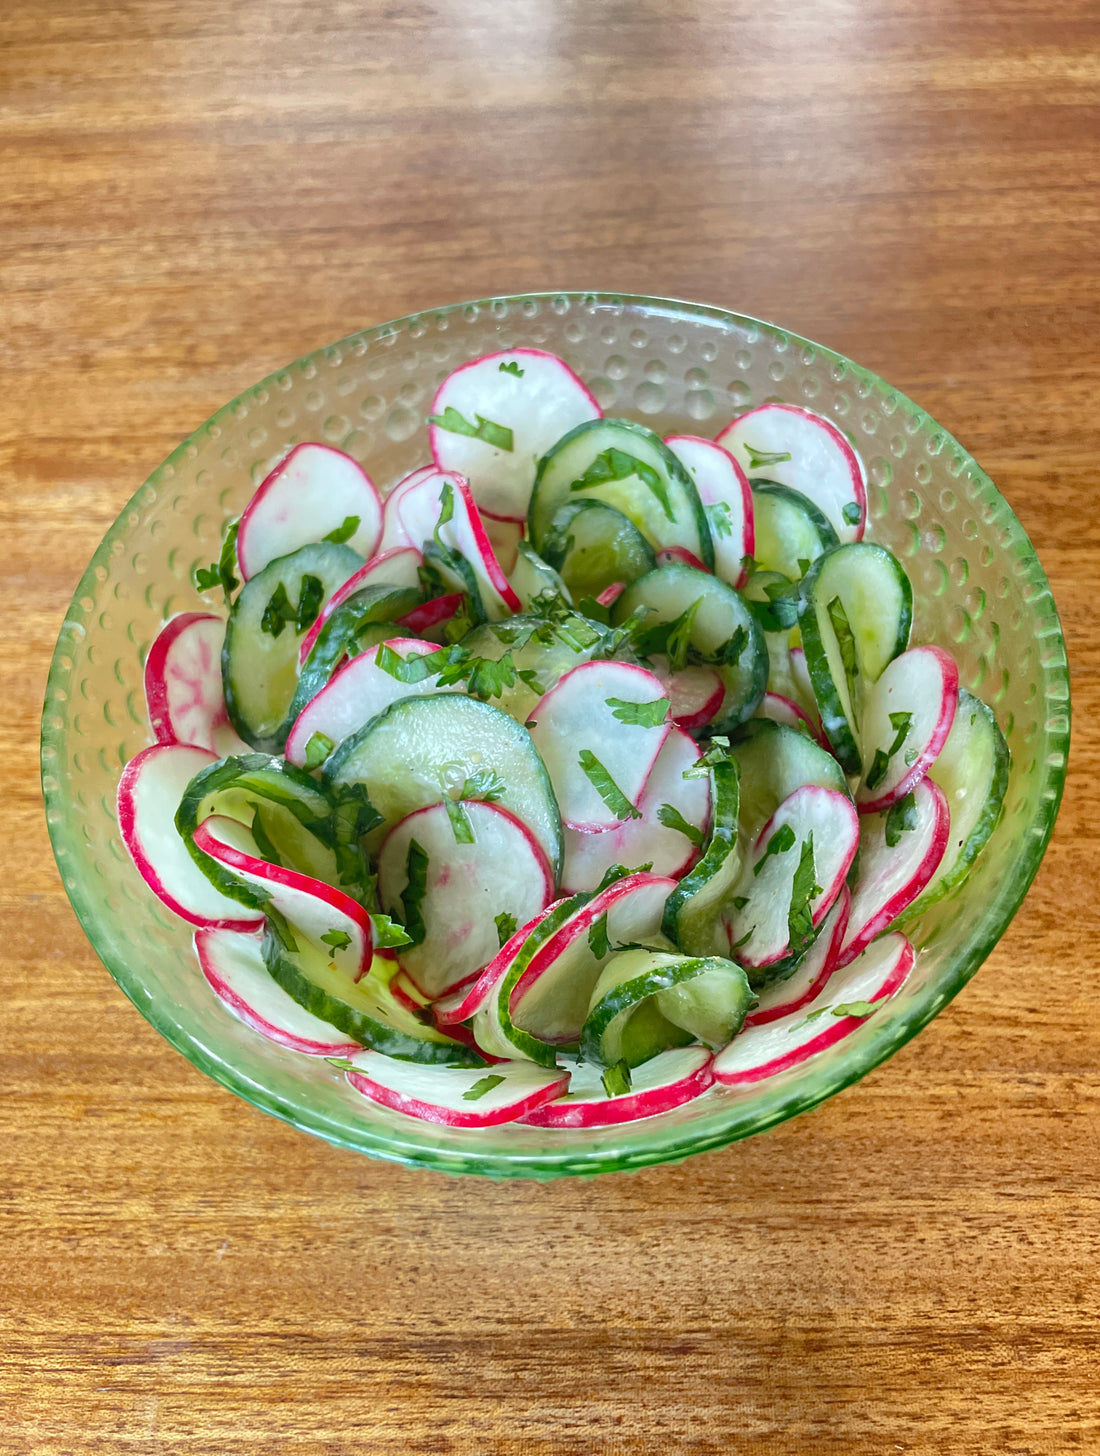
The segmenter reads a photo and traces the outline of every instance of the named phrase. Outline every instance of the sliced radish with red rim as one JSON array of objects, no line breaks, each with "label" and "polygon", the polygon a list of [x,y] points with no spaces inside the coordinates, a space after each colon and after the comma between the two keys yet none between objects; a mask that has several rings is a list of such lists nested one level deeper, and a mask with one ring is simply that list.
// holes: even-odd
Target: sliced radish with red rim
[{"label": "sliced radish with red rim", "polygon": [[922,779],[941,752],[953,724],[958,703],[959,671],[952,656],[937,646],[919,646],[908,649],[893,660],[865,695],[861,728],[864,774],[855,796],[861,813],[882,811],[904,797]]},{"label": "sliced radish with red rim", "polygon": [[686,467],[694,482],[705,511],[714,547],[715,573],[732,586],[741,588],[748,578],[743,560],[754,552],[753,508],[751,490],[747,476],[733,455],[719,443],[701,437],[684,434],[665,437],[665,443]]},{"label": "sliced radish with red rim", "polygon": [[691,665],[675,672],[669,670],[667,657],[659,656],[653,659],[653,671],[660,681],[671,704],[670,714],[674,723],[688,732],[696,731],[711,722],[722,706],[726,690],[724,682],[718,672],[712,667]]},{"label": "sliced radish with red rim", "polygon": [[365,559],[374,553],[381,535],[383,507],[378,491],[357,460],[333,447],[315,442],[297,445],[260,485],[241,517],[236,546],[241,577],[248,581],[274,559],[289,554],[301,546],[331,538],[346,542]]},{"label": "sliced radish with red rim", "polygon": [[346,1078],[352,1087],[370,1100],[413,1117],[453,1127],[485,1127],[513,1121],[561,1095],[568,1088],[569,1072],[563,1069],[544,1069],[529,1061],[500,1062],[481,1068],[416,1065],[369,1050],[354,1053]]},{"label": "sliced radish with red rim", "polygon": [[231,727],[225,705],[220,655],[225,633],[225,620],[209,613],[183,613],[166,622],[151,645],[144,669],[144,689],[151,727],[159,743],[188,745],[208,750],[220,756],[251,751]]},{"label": "sliced radish with red rim", "polygon": [[631,1071],[629,1090],[614,1096],[608,1093],[603,1081],[603,1069],[593,1063],[564,1058],[563,1062],[570,1072],[569,1091],[564,1095],[520,1119],[529,1125],[558,1128],[578,1128],[615,1125],[671,1111],[695,1099],[713,1083],[712,1054],[704,1047],[681,1047],[662,1052]]},{"label": "sliced radish with red rim", "polygon": [[813,1001],[824,988],[838,961],[842,942],[847,927],[850,904],[850,892],[845,885],[825,920],[818,936],[790,976],[766,987],[759,993],[757,1005],[746,1017],[745,1026],[766,1024],[788,1014]]}]

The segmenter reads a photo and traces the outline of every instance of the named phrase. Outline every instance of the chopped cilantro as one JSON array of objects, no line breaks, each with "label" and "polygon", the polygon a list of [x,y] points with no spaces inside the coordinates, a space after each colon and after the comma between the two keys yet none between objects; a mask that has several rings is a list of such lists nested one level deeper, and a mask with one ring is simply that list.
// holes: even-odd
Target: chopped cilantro
[{"label": "chopped cilantro", "polygon": [[790,452],[778,451],[767,451],[758,449],[744,441],[743,447],[749,457],[749,468],[753,470],[791,461],[792,457]]},{"label": "chopped cilantro", "polygon": [[347,1058],[333,1057],[325,1057],[324,1060],[337,1070],[346,1072],[355,1070],[355,1064]]},{"label": "chopped cilantro", "polygon": [[719,501],[706,506],[705,513],[713,538],[720,539],[730,537],[733,533],[733,529],[730,506],[727,502]]},{"label": "chopped cilantro", "polygon": [[335,528],[323,537],[324,541],[340,544],[347,542],[358,530],[360,525],[360,517],[356,515],[347,515],[340,526]]},{"label": "chopped cilantro", "polygon": [[[866,777],[866,785],[868,789],[875,789],[884,780],[889,762],[903,746],[910,729],[913,715],[909,712],[894,712],[889,714],[890,725],[895,731],[895,737],[889,749],[876,748],[871,766]],[[915,761],[916,753],[912,760],[906,755],[905,763],[910,764]]]},{"label": "chopped cilantro", "polygon": [[207,568],[199,567],[195,569],[193,577],[196,588],[201,591],[211,590],[220,586],[223,591],[226,606],[230,605],[232,593],[240,583],[235,573],[237,567],[236,544],[240,520],[234,520],[227,525],[218,560]]},{"label": "chopped cilantro", "polygon": [[494,802],[500,799],[505,792],[506,786],[495,772],[487,768],[482,768],[466,778],[458,797],[463,800],[476,800],[486,802]]},{"label": "chopped cilantro", "polygon": [[455,842],[459,844],[474,844],[476,840],[468,815],[461,803],[451,798],[448,794],[444,794],[442,802],[446,810]]},{"label": "chopped cilantro", "polygon": [[406,860],[406,887],[401,897],[402,914],[410,946],[420,945],[424,940],[427,932],[421,909],[427,886],[427,875],[429,858],[423,847],[413,838],[409,843]]},{"label": "chopped cilantro", "polygon": [[657,812],[657,816],[661,824],[684,835],[696,848],[701,848],[704,840],[704,836],[701,830],[684,819],[679,810],[669,803],[662,803]]},{"label": "chopped cilantro", "polygon": [[601,960],[610,953],[610,945],[607,927],[607,914],[606,912],[590,925],[588,933],[588,944],[592,954],[597,960]]},{"label": "chopped cilantro", "polygon": [[351,946],[352,940],[349,933],[336,929],[331,929],[320,937],[321,942],[336,950],[345,949]]},{"label": "chopped cilantro", "polygon": [[859,506],[854,500],[846,504],[842,511],[842,515],[845,522],[850,525],[858,525],[861,518],[861,510]]},{"label": "chopped cilantro", "polygon": [[411,938],[400,924],[385,914],[375,913],[371,915],[374,949],[397,948],[411,944]]},{"label": "chopped cilantro", "polygon": [[596,456],[583,475],[571,483],[570,490],[575,492],[595,487],[602,484],[637,477],[652,493],[657,499],[669,521],[674,523],[675,517],[669,498],[667,486],[655,468],[625,451],[612,447]]},{"label": "chopped cilantro", "polygon": [[887,815],[885,826],[885,837],[888,848],[897,847],[903,833],[911,831],[917,827],[917,813],[914,793],[910,792],[891,807]]},{"label": "chopped cilantro", "polygon": [[786,629],[797,625],[801,610],[800,583],[784,580],[780,582],[769,582],[764,585],[764,590],[769,602],[772,616],[778,629]]},{"label": "chopped cilantro", "polygon": [[662,698],[648,702],[636,702],[610,698],[605,701],[607,706],[611,707],[613,717],[627,725],[654,728],[661,726],[666,722],[670,707],[670,699]]},{"label": "chopped cilantro", "polygon": [[480,1099],[500,1085],[505,1082],[505,1077],[499,1074],[490,1074],[475,1082],[462,1096],[463,1100],[476,1101]]},{"label": "chopped cilantro", "polygon": [[508,912],[502,912],[494,917],[494,921],[498,936],[499,947],[503,947],[511,937],[515,934],[517,927],[516,917]]},{"label": "chopped cilantro", "polygon": [[856,644],[843,603],[839,597],[833,597],[827,606],[827,613],[836,637],[848,685],[849,694],[854,698],[855,680],[859,674],[859,670]]},{"label": "chopped cilantro", "polygon": [[823,892],[817,882],[813,851],[813,836],[811,832],[802,844],[799,861],[793,880],[788,915],[789,939],[789,952],[797,956],[812,943],[814,932],[811,908],[812,901]]},{"label": "chopped cilantro", "polygon": [[849,1003],[821,1006],[808,1013],[804,1019],[804,1023],[809,1023],[827,1014],[840,1018],[849,1016],[865,1019],[876,1012],[880,1007],[881,1003],[875,1003],[864,1000]]},{"label": "chopped cilantro", "polygon": [[787,852],[795,846],[796,836],[794,830],[790,824],[783,824],[771,837],[762,856],[753,866],[754,877],[759,875],[768,859],[772,856]]},{"label": "chopped cilantro", "polygon": [[580,767],[610,811],[620,820],[631,819],[641,819],[641,815],[619,788],[608,771],[590,750],[584,749],[579,752],[578,762]]},{"label": "chopped cilantro", "polygon": [[515,360],[511,361],[501,362],[498,366],[498,371],[512,375],[517,378],[524,378],[525,370],[521,368]]},{"label": "chopped cilantro", "polygon": [[288,622],[293,622],[296,617],[296,609],[292,608],[284,584],[280,582],[268,600],[261,618],[261,631],[276,638],[280,636]]},{"label": "chopped cilantro", "polygon": [[335,744],[329,737],[319,731],[315,731],[310,737],[306,745],[305,756],[305,768],[310,771],[319,768],[333,752]]},{"label": "chopped cilantro", "polygon": [[694,621],[702,601],[701,597],[692,602],[675,620],[657,623],[648,628],[640,628],[635,635],[635,646],[640,655],[648,657],[662,653],[667,656],[670,671],[677,672],[682,670],[687,664]]},{"label": "chopped cilantro", "polygon": [[307,574],[302,577],[299,592],[299,600],[294,619],[297,633],[301,635],[313,625],[319,615],[324,597],[324,586],[320,578]]},{"label": "chopped cilantro", "polygon": [[433,424],[446,431],[481,440],[489,445],[504,451],[512,452],[514,443],[512,430],[475,413],[476,424],[472,424],[458,411],[452,406],[447,406],[442,415],[428,415],[428,423]]}]

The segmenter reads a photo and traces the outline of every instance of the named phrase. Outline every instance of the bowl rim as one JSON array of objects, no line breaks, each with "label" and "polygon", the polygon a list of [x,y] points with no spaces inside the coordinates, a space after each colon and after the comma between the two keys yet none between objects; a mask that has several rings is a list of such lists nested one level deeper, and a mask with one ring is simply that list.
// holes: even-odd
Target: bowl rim
[{"label": "bowl rim", "polygon": [[[337,1146],[408,1166],[430,1167],[442,1172],[542,1179],[638,1169],[720,1149],[810,1109],[862,1078],[916,1035],[969,981],[1008,927],[1034,879],[1054,827],[1064,787],[1070,737],[1070,688],[1063,633],[1049,582],[1027,533],[1003,496],[966,449],[924,409],[869,370],[836,351],[771,322],[715,306],[666,297],[584,290],[498,295],[428,308],[344,336],[278,368],[237,395],[189,434],[130,497],[102,539],[74,591],[51,659],[42,718],[41,771],[48,830],[62,884],[89,942],[124,993],[162,1036],[202,1071],[252,1105]],[[100,932],[101,906],[68,866],[80,857],[63,784],[48,761],[61,757],[68,728],[67,689],[73,665],[64,666],[67,630],[81,625],[78,602],[98,585],[97,571],[110,561],[113,543],[132,529],[131,512],[146,502],[161,473],[185,459],[197,439],[231,419],[263,389],[275,389],[281,377],[363,344],[372,344],[435,321],[472,310],[514,309],[530,303],[552,307],[559,301],[595,312],[632,310],[759,332],[779,343],[813,350],[816,358],[842,369],[864,388],[904,406],[921,425],[930,424],[956,453],[974,486],[974,504],[993,508],[1011,540],[1004,549],[1013,556],[1048,655],[1039,667],[1050,712],[1034,751],[1043,755],[1036,810],[1026,830],[1024,851],[987,901],[961,955],[894,1015],[878,1015],[844,1041],[845,1057],[824,1059],[821,1069],[755,1093],[752,1120],[736,1118],[737,1100],[725,1101],[726,1119],[712,1116],[708,1122],[663,1124],[660,1119],[644,1120],[653,1135],[642,1147],[586,1149],[571,1140],[558,1152],[459,1151],[431,1146],[418,1137],[363,1123],[355,1135],[255,1081],[174,1018],[147,990],[139,974]]]}]

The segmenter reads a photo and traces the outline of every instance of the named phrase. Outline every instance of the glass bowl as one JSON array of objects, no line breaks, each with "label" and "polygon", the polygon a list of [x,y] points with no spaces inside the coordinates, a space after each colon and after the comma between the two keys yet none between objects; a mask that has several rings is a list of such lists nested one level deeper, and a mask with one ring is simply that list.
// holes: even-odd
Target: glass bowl
[{"label": "glass bowl", "polygon": [[[769,324],[718,309],[658,298],[574,293],[498,298],[430,310],[352,335],[280,370],[227,405],[174,451],[132,498],[99,546],[72,600],[54,654],[43,717],[42,770],[49,831],[67,894],[94,948],[128,997],[163,1036],[204,1072],[255,1105],[335,1144],[386,1159],[448,1172],[540,1178],[638,1168],[725,1146],[812,1107],[863,1076],[915,1035],[967,982],[1003,933],[1037,870],[1055,820],[1064,778],[1069,732],[1069,686],[1060,623],[1043,568],[1013,511],[967,452],[925,412],[876,376],[832,351]],[[991,703],[1013,753],[1004,817],[961,893],[929,912],[913,936],[920,952],[913,974],[887,1008],[819,1057],[746,1091],[716,1087],[681,1109],[621,1127],[555,1131],[510,1125],[480,1131],[433,1126],[372,1105],[323,1061],[288,1052],[243,1026],[215,1000],[192,955],[190,929],[153,899],[127,857],[116,822],[115,793],[122,765],[150,740],[141,671],[150,644],[166,616],[201,605],[191,585],[191,570],[216,558],[223,522],[238,513],[275,458],[298,440],[327,440],[356,456],[383,487],[428,458],[424,417],[436,386],[455,365],[484,353],[520,345],[540,346],[563,356],[589,384],[605,411],[635,417],[658,431],[713,434],[735,414],[771,398],[802,403],[834,420],[854,439],[866,462],[873,535],[900,555],[916,595],[913,640],[939,642],[956,654],[963,684]]]}]

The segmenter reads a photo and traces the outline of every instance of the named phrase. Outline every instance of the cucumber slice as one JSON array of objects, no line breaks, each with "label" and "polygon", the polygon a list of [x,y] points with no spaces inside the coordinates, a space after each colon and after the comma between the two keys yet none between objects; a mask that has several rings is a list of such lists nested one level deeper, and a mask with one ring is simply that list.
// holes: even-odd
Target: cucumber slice
[{"label": "cucumber slice", "polygon": [[530,504],[527,527],[534,547],[539,551],[559,509],[579,497],[599,500],[623,512],[655,549],[683,546],[712,570],[714,563],[713,546],[703,507],[693,481],[683,465],[654,432],[632,421],[611,419],[583,423],[560,439],[540,461]]},{"label": "cucumber slice", "polygon": [[800,622],[807,663],[825,733],[846,774],[861,775],[860,731],[861,696],[907,646],[912,620],[912,587],[902,565],[885,547],[861,541],[839,547],[818,558],[801,584],[803,607]]},{"label": "cucumber slice", "polygon": [[175,816],[176,826],[194,860],[219,891],[251,907],[262,909],[264,902],[242,885],[238,876],[219,865],[195,846],[195,833],[200,824],[213,816],[231,819],[248,827],[257,843],[265,848],[260,857],[313,879],[342,885],[353,895],[362,890],[366,870],[361,855],[346,842],[350,836],[338,834],[336,801],[305,772],[268,755],[253,754],[216,761],[195,775],[185,789]]},{"label": "cucumber slice", "polygon": [[[535,835],[558,878],[563,854],[561,819],[545,767],[527,731],[499,708],[462,694],[438,693],[404,699],[395,703],[343,742],[324,765],[323,782],[333,789],[362,783],[386,830],[417,809],[442,801],[443,795],[483,772],[494,775],[501,785],[497,803],[513,812]],[[374,844],[381,840],[382,831],[375,831]]]},{"label": "cucumber slice", "polygon": [[[321,582],[321,598],[315,602],[315,615],[347,578],[363,565],[362,558],[347,546],[330,543],[309,544],[286,556],[277,558],[246,582],[229,613],[222,653],[222,669],[226,706],[231,722],[241,738],[260,751],[279,752],[293,721],[290,711],[298,681],[298,641],[314,620],[288,621],[285,616],[299,611],[303,587],[310,577]],[[269,630],[262,628],[266,616]]]},{"label": "cucumber slice", "polygon": [[740,794],[740,774],[737,759],[727,759],[710,765],[709,771],[713,809],[713,826],[702,857],[696,866],[681,880],[666,902],[662,928],[666,936],[689,956],[717,955],[728,948],[728,941],[719,916],[722,904],[732,892],[740,873],[741,857],[738,848],[738,829]]},{"label": "cucumber slice", "polygon": [[522,606],[525,613],[538,598],[547,594],[561,598],[568,606],[572,606],[573,600],[569,590],[555,567],[536,552],[527,541],[520,539],[516,547],[516,561],[509,578],[512,589]]},{"label": "cucumber slice", "polygon": [[329,683],[342,662],[397,634],[396,621],[421,603],[422,595],[418,589],[380,584],[364,588],[340,604],[327,619],[300,670],[300,676],[288,714],[293,723],[305,708]]},{"label": "cucumber slice", "polygon": [[802,785],[817,785],[851,797],[848,783],[836,759],[822,747],[797,730],[761,718],[744,725],[730,749],[740,768],[740,822],[743,835],[751,842],[785,799]]},{"label": "cucumber slice", "polygon": [[761,567],[779,572],[794,581],[805,575],[806,565],[839,544],[838,537],[824,512],[801,492],[777,482],[754,478],[752,485],[755,537],[754,558]]},{"label": "cucumber slice", "polygon": [[964,689],[960,689],[954,724],[941,753],[927,774],[943,791],[950,811],[949,842],[939,865],[924,891],[900,917],[906,925],[964,882],[974,862],[992,834],[1002,814],[1011,764],[1010,752],[990,707]]},{"label": "cucumber slice", "polygon": [[477,1052],[451,1039],[397,1001],[386,982],[371,972],[357,981],[335,968],[326,954],[306,938],[293,937],[293,949],[284,945],[269,926],[262,945],[263,959],[271,976],[298,1005],[363,1046],[401,1060],[433,1065],[478,1066],[485,1062]]},{"label": "cucumber slice", "polygon": [[624,1059],[629,1067],[638,1066],[669,1047],[699,1040],[714,1049],[725,1046],[740,1028],[755,1000],[742,967],[721,957],[692,958],[636,946],[612,955],[595,986],[581,1036],[581,1059],[609,1067]]},{"label": "cucumber slice", "polygon": [[619,510],[599,500],[581,499],[562,506],[554,515],[542,546],[544,557],[559,573],[575,599],[596,598],[609,586],[619,582],[628,584],[656,567],[656,558],[652,547],[635,525]]},{"label": "cucumber slice", "polygon": [[633,645],[644,657],[652,653],[665,655],[673,668],[682,665],[689,653],[694,660],[716,665],[725,687],[724,700],[712,724],[712,732],[726,734],[752,716],[765,690],[768,672],[768,658],[764,638],[754,614],[736,590],[717,577],[679,562],[669,562],[633,582],[614,604],[612,618],[619,625],[641,606],[649,611]]}]

